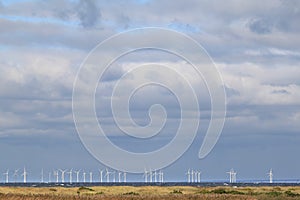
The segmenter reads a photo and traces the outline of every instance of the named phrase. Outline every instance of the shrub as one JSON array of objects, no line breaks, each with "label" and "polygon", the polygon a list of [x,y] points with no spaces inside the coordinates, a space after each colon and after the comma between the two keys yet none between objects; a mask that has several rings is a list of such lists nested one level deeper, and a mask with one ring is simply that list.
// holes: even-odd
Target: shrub
[{"label": "shrub", "polygon": [[272,191],[265,194],[276,197],[281,195],[283,193],[275,191]]},{"label": "shrub", "polygon": [[170,193],[177,194],[183,194],[181,190],[174,190]]},{"label": "shrub", "polygon": [[79,188],[78,191],[95,191],[93,189],[86,187],[83,186]]},{"label": "shrub", "polygon": [[139,193],[134,192],[130,191],[132,192],[123,193],[123,195],[139,195]]},{"label": "shrub", "polygon": [[295,197],[300,195],[298,193],[294,193],[290,190],[286,191],[285,190],[285,195],[289,196],[290,197]]}]

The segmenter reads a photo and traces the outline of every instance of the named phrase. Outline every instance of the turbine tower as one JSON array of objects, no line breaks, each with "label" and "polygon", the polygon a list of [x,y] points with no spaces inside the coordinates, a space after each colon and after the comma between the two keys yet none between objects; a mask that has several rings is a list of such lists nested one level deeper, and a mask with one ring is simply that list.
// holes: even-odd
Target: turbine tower
[{"label": "turbine tower", "polygon": [[43,169],[42,167],[41,174],[41,183],[45,182],[44,181],[44,174]]},{"label": "turbine tower", "polygon": [[19,169],[17,169],[14,171],[13,178],[14,176],[14,181],[16,184],[16,177],[17,179]]},{"label": "turbine tower", "polygon": [[188,169],[187,173],[186,173],[188,181],[189,184],[190,182],[190,169]]},{"label": "turbine tower", "polygon": [[67,173],[69,174],[69,178],[70,184],[72,184],[72,180],[73,174],[72,176],[73,172],[73,169],[72,169],[68,172]]},{"label": "turbine tower", "polygon": [[56,183],[60,182],[59,181],[59,175],[58,170],[54,170],[53,173],[53,174],[56,178]]},{"label": "turbine tower", "polygon": [[6,180],[5,183],[8,183],[9,179],[9,169],[6,169],[8,170],[4,173],[2,173],[6,176]]},{"label": "turbine tower", "polygon": [[79,180],[79,174],[81,170],[79,169],[80,170],[75,171],[77,170],[74,170],[74,173],[76,173],[76,181],[78,184]]},{"label": "turbine tower", "polygon": [[110,182],[110,174],[114,173],[113,172],[109,172],[107,168],[106,167],[106,172],[105,177],[107,178],[106,182]]},{"label": "turbine tower", "polygon": [[145,168],[144,173],[143,175],[145,179],[145,183],[149,182],[148,181],[148,173],[146,169]]},{"label": "turbine tower", "polygon": [[236,178],[237,172],[233,172],[233,177],[232,182],[235,183],[236,183]]},{"label": "turbine tower", "polygon": [[159,182],[162,183],[163,183],[163,173],[161,169],[158,174],[159,176]]},{"label": "turbine tower", "polygon": [[121,182],[121,178],[122,172],[119,171],[118,174],[118,182],[120,183]]},{"label": "turbine tower", "polygon": [[153,175],[151,168],[149,171],[149,182],[152,183],[152,179]]},{"label": "turbine tower", "polygon": [[25,167],[24,167],[22,175],[23,177],[23,182],[26,183],[27,181],[26,182],[27,178],[27,173]]},{"label": "turbine tower", "polygon": [[126,183],[127,179],[126,181],[127,177],[126,178],[127,173],[125,172],[123,172],[123,179],[124,177],[123,182]]},{"label": "turbine tower", "polygon": [[273,183],[273,171],[274,170],[270,169],[269,173],[267,173],[269,177],[269,183]]},{"label": "turbine tower", "polygon": [[195,182],[198,182],[198,171],[195,171],[194,174],[195,177],[194,178]]},{"label": "turbine tower", "polygon": [[83,171],[83,181],[85,184],[86,180],[86,173],[87,172]]},{"label": "turbine tower", "polygon": [[61,173],[61,180],[63,184],[65,181],[65,172],[68,170],[64,170],[60,169],[59,170]]},{"label": "turbine tower", "polygon": [[203,172],[199,171],[198,174],[198,183],[202,182],[201,181],[201,173]]},{"label": "turbine tower", "polygon": [[89,180],[90,178],[89,182],[92,183],[93,181],[92,171],[91,173],[90,171],[89,176]]},{"label": "turbine tower", "polygon": [[100,183],[104,182],[103,181],[103,170],[100,170],[99,168],[100,178]]},{"label": "turbine tower", "polygon": [[233,183],[233,179],[235,175],[234,176],[235,173],[233,169],[232,168],[229,172],[225,172],[229,174],[229,182],[232,183]]},{"label": "turbine tower", "polygon": [[113,182],[116,182],[116,175],[115,171],[112,172],[113,176]]},{"label": "turbine tower", "polygon": [[51,183],[51,172],[49,172],[48,177],[48,183]]}]

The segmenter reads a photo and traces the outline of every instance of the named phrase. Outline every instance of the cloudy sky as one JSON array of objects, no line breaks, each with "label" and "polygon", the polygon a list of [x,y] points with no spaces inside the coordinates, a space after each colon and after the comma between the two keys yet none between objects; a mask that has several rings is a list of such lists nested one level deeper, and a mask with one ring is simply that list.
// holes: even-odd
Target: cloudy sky
[{"label": "cloudy sky", "polygon": [[[97,116],[112,141],[123,148],[135,152],[143,152],[161,147],[169,141],[178,127],[179,104],[170,91],[160,87],[150,87],[136,94],[130,103],[131,115],[137,124],[144,126],[149,123],[148,109],[152,104],[162,104],[168,113],[165,129],[161,132],[164,137],[153,138],[145,143],[122,135],[113,120],[109,100],[113,88],[119,78],[127,71],[136,65],[151,62],[177,67],[181,73],[190,77],[202,98],[200,104],[202,120],[196,140],[180,159],[165,169],[165,180],[185,180],[185,171],[189,168],[202,170],[204,180],[227,179],[226,171],[233,167],[238,173],[238,179],[267,179],[267,171],[273,167],[275,179],[300,179],[300,161],[297,156],[300,151],[300,28],[300,2],[296,0],[286,0],[246,1],[230,0],[225,3],[220,1],[192,0],[187,1],[147,0],[110,1],[72,0],[35,1],[31,0],[0,0],[0,164],[0,174],[8,168],[12,170],[26,166],[31,174],[31,179],[38,179],[40,169],[44,168],[46,172],[59,168],[78,168],[95,171],[106,166],[98,162],[82,145],[75,128],[72,112],[72,93],[74,80],[82,62],[91,50],[102,41],[115,34],[136,28],[151,27],[167,28],[186,34],[202,45],[214,61],[223,79],[227,97],[227,113],[225,125],[219,141],[211,153],[203,160],[198,159],[198,153],[210,116],[210,105],[207,92],[201,80],[185,67],[186,63],[164,52],[148,51],[141,51],[120,59],[113,63],[97,89],[96,100]],[[171,82],[175,87],[178,79],[174,78]],[[0,181],[5,180],[1,174]]]}]

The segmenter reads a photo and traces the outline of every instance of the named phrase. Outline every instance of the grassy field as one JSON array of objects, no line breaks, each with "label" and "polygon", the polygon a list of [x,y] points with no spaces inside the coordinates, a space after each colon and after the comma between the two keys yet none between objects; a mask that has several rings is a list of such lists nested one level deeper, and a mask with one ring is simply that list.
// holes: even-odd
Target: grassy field
[{"label": "grassy field", "polygon": [[149,199],[153,200],[164,199],[187,199],[222,200],[227,199],[238,200],[242,199],[247,200],[257,199],[260,200],[271,199],[286,200],[290,199],[293,200],[300,199],[300,187],[240,187],[236,188],[230,187],[201,187],[179,186],[170,187],[148,186],[135,187],[131,186],[100,186],[98,187],[76,187],[72,188],[58,187],[32,188],[34,187],[0,187],[0,199],[11,200],[25,200],[29,199],[42,200],[56,200],[79,199],[83,200],[94,199],[122,199],[126,200],[133,199]]}]

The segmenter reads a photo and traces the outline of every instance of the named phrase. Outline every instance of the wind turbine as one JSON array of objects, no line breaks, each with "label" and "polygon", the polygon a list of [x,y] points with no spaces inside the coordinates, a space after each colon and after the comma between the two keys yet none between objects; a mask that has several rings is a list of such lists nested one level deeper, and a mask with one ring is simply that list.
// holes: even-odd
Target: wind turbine
[{"label": "wind turbine", "polygon": [[103,170],[98,169],[100,174],[100,183],[104,182],[103,181]]},{"label": "wind turbine", "polygon": [[107,168],[106,167],[106,172],[105,176],[107,179],[106,183],[107,182],[111,182],[109,180],[110,174],[113,172],[109,172]]},{"label": "wind turbine", "polygon": [[71,185],[72,183],[72,179],[73,175],[72,177],[73,171],[73,169],[72,169],[68,172],[67,172],[69,175],[69,179]]},{"label": "wind turbine", "polygon": [[157,182],[157,171],[155,169],[154,174],[154,182]]},{"label": "wind turbine", "polygon": [[45,182],[44,181],[44,172],[42,167],[41,174],[41,183]]},{"label": "wind turbine", "polygon": [[59,169],[59,170],[61,173],[61,180],[63,184],[65,181],[65,172],[68,170],[64,169],[66,170]]},{"label": "wind turbine", "polygon": [[198,183],[202,182],[201,181],[201,173],[203,172],[199,171],[198,174]]},{"label": "wind turbine", "polygon": [[26,183],[27,177],[27,173],[25,167],[24,167],[22,175],[23,177],[23,182]]},{"label": "wind turbine", "polygon": [[113,176],[113,182],[116,182],[116,175],[115,171],[112,172]]},{"label": "wind turbine", "polygon": [[51,183],[51,172],[49,172],[48,177],[48,183]]},{"label": "wind turbine", "polygon": [[120,183],[121,182],[121,178],[122,172],[119,171],[118,174],[118,182]]},{"label": "wind turbine", "polygon": [[74,170],[74,173],[76,173],[76,181],[78,184],[79,180],[79,174],[81,170],[79,169],[80,170],[75,171],[77,170]]},{"label": "wind turbine", "polygon": [[106,167],[106,172],[105,175],[107,184],[109,181],[109,175],[112,173],[109,171],[108,170]]},{"label": "wind turbine", "polygon": [[236,183],[236,178],[237,172],[233,172],[233,177],[232,182],[235,183]]},{"label": "wind turbine", "polygon": [[153,178],[152,180],[153,174],[153,173],[151,169],[149,171],[149,182],[152,183],[152,182]]},{"label": "wind turbine", "polygon": [[269,183],[273,183],[273,171],[274,170],[270,169],[269,173],[267,173],[269,177]]},{"label": "wind turbine", "polygon": [[163,181],[163,172],[160,170],[158,174],[159,174],[159,182],[162,183]]},{"label": "wind turbine", "polygon": [[232,183],[233,183],[233,179],[234,173],[235,173],[233,169],[232,168],[229,172],[225,172],[229,174],[229,182]]},{"label": "wind turbine", "polygon": [[145,183],[149,182],[148,181],[148,173],[146,169],[144,171],[144,175],[143,175],[145,179]]},{"label": "wind turbine", "polygon": [[53,174],[56,178],[56,183],[60,182],[59,181],[59,175],[58,170],[54,170],[53,173]]},{"label": "wind turbine", "polygon": [[126,183],[126,177],[127,173],[125,172],[123,172],[123,178],[124,178],[123,182]]},{"label": "wind turbine", "polygon": [[83,171],[83,181],[85,184],[86,180],[86,173],[87,172]]},{"label": "wind turbine", "polygon": [[191,181],[193,184],[194,180],[194,170],[191,170]]},{"label": "wind turbine", "polygon": [[195,182],[198,182],[198,171],[195,171],[194,174],[194,178]]},{"label": "wind turbine", "polygon": [[6,181],[4,182],[8,183],[9,179],[9,169],[6,169],[8,170],[4,173],[3,173],[6,177]]},{"label": "wind turbine", "polygon": [[187,172],[186,175],[187,173],[188,183],[190,183],[190,170],[189,168]]},{"label": "wind turbine", "polygon": [[16,184],[16,177],[17,179],[19,169],[17,169],[14,171],[13,178],[14,176],[14,181]]},{"label": "wind turbine", "polygon": [[89,178],[91,180],[89,180],[91,184],[93,182],[92,173],[92,172],[89,173]]}]

